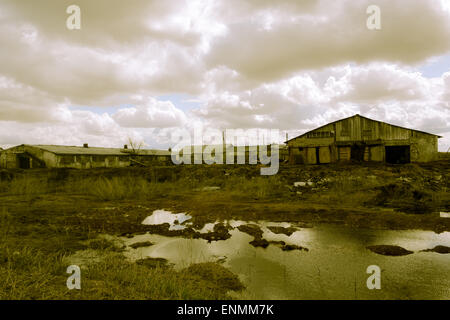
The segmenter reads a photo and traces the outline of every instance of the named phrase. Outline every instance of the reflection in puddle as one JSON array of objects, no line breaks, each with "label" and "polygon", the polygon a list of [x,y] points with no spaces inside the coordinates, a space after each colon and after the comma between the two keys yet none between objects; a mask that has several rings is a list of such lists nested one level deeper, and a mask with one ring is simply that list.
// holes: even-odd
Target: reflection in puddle
[{"label": "reflection in puddle", "polygon": [[[389,230],[355,229],[343,226],[320,225],[314,228],[300,228],[289,236],[271,232],[267,226],[294,227],[290,224],[273,224],[266,222],[226,221],[233,228],[230,232],[231,237],[226,240],[208,242],[203,239],[189,239],[178,237],[169,237],[151,234],[138,235],[131,239],[123,239],[128,248],[125,253],[130,259],[141,259],[146,257],[165,258],[179,269],[194,263],[219,261],[239,277],[247,287],[242,293],[232,293],[233,297],[244,299],[450,299],[450,255],[420,251],[438,246],[450,246],[450,232],[438,234],[428,231],[399,231]],[[309,251],[284,251],[278,246],[272,244],[265,248],[256,248],[249,244],[254,237],[237,229],[240,224],[259,224],[263,234],[263,239],[270,241],[283,241],[288,244],[306,247]],[[409,255],[394,257],[379,255],[365,248],[373,245],[396,245],[415,252]],[[369,265],[378,265],[382,271],[382,290],[369,290],[366,285],[367,275],[366,270]],[[133,249],[128,247],[135,242],[151,241],[152,246]],[[206,232],[214,227],[214,223],[206,225],[202,230]]]},{"label": "reflection in puddle", "polygon": [[166,223],[170,224],[169,230],[182,230],[186,228],[186,224],[182,225],[183,223],[192,218],[192,216],[187,215],[183,213],[174,214],[169,211],[161,210],[155,210],[152,215],[145,218],[142,224],[147,225],[160,225]]},{"label": "reflection in puddle", "polygon": [[216,223],[207,223],[202,227],[204,228],[197,230],[198,229],[193,229],[196,231],[203,234],[203,233],[207,233],[215,231],[214,230],[214,226],[219,222],[214,222]]},{"label": "reflection in puddle", "polygon": [[440,212],[440,217],[443,218],[450,218],[450,212]]}]

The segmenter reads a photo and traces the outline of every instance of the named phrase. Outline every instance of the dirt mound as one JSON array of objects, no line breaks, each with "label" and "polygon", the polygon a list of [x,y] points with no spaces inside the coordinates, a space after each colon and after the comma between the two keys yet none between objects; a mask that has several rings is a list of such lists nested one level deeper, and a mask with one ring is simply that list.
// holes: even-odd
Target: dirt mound
[{"label": "dirt mound", "polygon": [[136,264],[142,265],[146,267],[151,269],[156,268],[165,268],[169,267],[168,260],[163,258],[146,258],[144,259],[136,260]]},{"label": "dirt mound", "polygon": [[143,247],[148,247],[153,245],[153,243],[149,241],[144,241],[146,242],[140,242],[131,244],[130,247],[134,249],[140,248]]},{"label": "dirt mound", "polygon": [[297,229],[293,227],[287,227],[289,228],[273,226],[269,226],[268,229],[274,233],[279,234],[284,234],[288,236],[292,235],[293,233],[297,231]]},{"label": "dirt mound", "polygon": [[268,241],[264,239],[259,238],[254,240],[248,243],[252,245],[252,246],[257,247],[267,248],[269,246],[269,242]]},{"label": "dirt mound", "polygon": [[282,247],[282,250],[285,251],[300,250],[300,251],[304,250],[305,251],[310,251],[307,248],[295,245],[286,245]]},{"label": "dirt mound", "polygon": [[434,252],[442,254],[446,254],[450,253],[450,247],[439,245],[431,249],[422,250],[422,252]]},{"label": "dirt mound", "polygon": [[259,226],[252,224],[245,224],[247,225],[242,225],[237,227],[238,230],[240,231],[248,234],[255,237],[255,239],[259,239],[262,238],[263,231],[261,230]]},{"label": "dirt mound", "polygon": [[407,213],[423,214],[432,212],[436,210],[432,202],[432,196],[429,192],[415,188],[411,183],[404,182],[400,183],[393,183],[375,188],[375,190],[379,191],[373,200],[365,203],[380,206],[397,208],[400,211]]},{"label": "dirt mound", "polygon": [[237,276],[230,271],[224,267],[220,265],[215,263],[208,262],[204,263],[194,264],[183,270],[184,273],[195,276],[201,278],[205,281],[210,282],[216,284],[220,284],[221,288],[225,291],[233,290],[234,291],[239,291],[245,288],[238,276]]},{"label": "dirt mound", "polygon": [[410,251],[403,248],[399,246],[389,245],[375,245],[374,246],[370,246],[366,247],[373,252],[381,255],[392,256],[401,256],[408,255],[414,253],[413,251]]}]

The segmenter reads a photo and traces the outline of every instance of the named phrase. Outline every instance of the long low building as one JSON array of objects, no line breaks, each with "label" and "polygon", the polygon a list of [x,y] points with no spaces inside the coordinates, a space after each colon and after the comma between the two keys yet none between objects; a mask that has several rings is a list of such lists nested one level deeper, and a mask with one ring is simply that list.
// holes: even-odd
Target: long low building
[{"label": "long low building", "polygon": [[374,161],[392,163],[427,162],[437,160],[438,156],[438,135],[398,126],[367,118],[357,114],[351,117],[339,120],[322,126],[287,141],[289,156],[289,164],[318,164],[342,161]]},{"label": "long low building", "polygon": [[0,168],[21,168],[25,169],[32,168],[77,168],[82,169],[87,168],[110,167],[125,167],[133,165],[147,166],[157,164],[167,164],[171,162],[171,152],[163,150],[137,150],[129,149],[126,144],[123,148],[111,148],[89,147],[86,143],[83,147],[77,146],[37,145],[28,145],[24,144],[0,151]]}]

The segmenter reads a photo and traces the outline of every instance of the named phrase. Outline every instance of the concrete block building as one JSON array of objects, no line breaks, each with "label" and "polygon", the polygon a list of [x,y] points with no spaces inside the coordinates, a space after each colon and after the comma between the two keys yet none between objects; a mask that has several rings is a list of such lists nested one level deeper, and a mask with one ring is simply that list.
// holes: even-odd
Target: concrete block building
[{"label": "concrete block building", "polygon": [[79,168],[77,169],[104,167],[125,167],[133,165],[138,165],[143,166],[167,164],[171,163],[171,152],[163,150],[137,150],[129,149],[125,144],[124,148],[110,148],[90,147],[86,144],[82,146],[31,145],[24,144],[0,151],[0,168],[21,168],[25,169],[32,168]]}]

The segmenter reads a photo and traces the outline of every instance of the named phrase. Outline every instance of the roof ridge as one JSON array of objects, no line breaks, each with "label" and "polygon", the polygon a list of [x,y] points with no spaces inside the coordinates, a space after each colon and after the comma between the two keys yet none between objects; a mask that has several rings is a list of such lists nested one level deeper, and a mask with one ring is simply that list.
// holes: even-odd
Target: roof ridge
[{"label": "roof ridge", "polygon": [[307,131],[302,134],[290,139],[285,141],[284,143],[286,143],[290,141],[301,137],[311,132],[332,124],[349,119],[355,117],[359,117],[372,121],[388,124],[388,125],[408,130],[410,130],[436,136],[441,139],[443,137],[436,134],[435,134],[415,129],[403,127],[401,126],[389,123],[379,120],[377,120],[363,116],[358,113],[354,114],[354,115],[336,120],[325,124],[316,128]]}]

